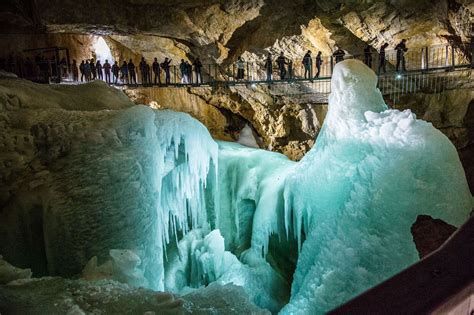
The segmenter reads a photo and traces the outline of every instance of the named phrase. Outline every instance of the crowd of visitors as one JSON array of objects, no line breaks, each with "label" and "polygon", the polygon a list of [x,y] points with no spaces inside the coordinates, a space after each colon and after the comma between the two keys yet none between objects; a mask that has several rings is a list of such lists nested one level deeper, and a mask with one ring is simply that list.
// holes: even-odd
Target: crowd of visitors
[{"label": "crowd of visitors", "polygon": [[[203,84],[203,65],[198,56],[191,64],[188,60],[182,59],[177,67],[171,66],[172,60],[167,57],[160,63],[156,57],[150,64],[143,56],[137,66],[132,59],[121,62],[105,60],[102,65],[101,60],[87,59],[78,64],[74,59],[69,67],[65,58],[60,59],[56,56],[48,58],[38,54],[32,61],[28,56],[23,63],[24,77],[44,76],[48,77],[66,77],[70,72],[73,81],[87,82],[93,80],[103,80],[110,84],[125,84],[134,85],[139,83],[143,85],[166,85],[171,84],[171,76],[173,71],[174,84]],[[323,65],[327,68],[344,60],[347,53],[340,47],[336,46],[332,55],[324,59],[320,50],[313,61],[311,49],[307,51],[302,58],[300,68],[302,70],[300,74],[302,78],[311,80],[321,78]],[[262,69],[266,76],[266,81],[283,80],[291,80],[295,78],[295,67],[292,60],[286,57],[282,51],[274,61],[273,56],[269,51],[264,61]],[[369,44],[364,48],[361,58],[367,66],[371,68],[376,67],[378,74],[387,72],[387,53],[388,43],[384,43],[378,50],[378,63],[373,63],[373,57],[377,52]],[[251,81],[255,79],[249,75],[249,65],[240,55],[233,66],[232,76],[238,81]],[[407,40],[403,39],[395,47],[395,63],[396,72],[406,72],[405,54],[408,50],[407,45]],[[16,73],[13,68],[16,61],[11,57],[7,59],[0,59],[0,69]],[[208,74],[212,78],[211,70],[206,67]],[[280,77],[274,78],[275,72]],[[325,76],[331,73],[325,71]]]},{"label": "crowd of visitors", "polygon": [[[311,50],[308,50],[302,59],[301,63],[304,71],[303,78],[308,79],[319,78],[321,74],[321,68],[324,62],[321,51],[318,51],[314,63]],[[285,57],[282,51],[275,61],[278,68],[279,76],[279,80],[290,80],[294,78],[294,72],[293,61]],[[406,46],[406,39],[404,39],[395,47],[396,53],[396,71],[406,71],[405,52],[408,50]],[[273,81],[273,68],[274,64],[272,54],[268,52],[264,65],[267,81]],[[379,61],[378,74],[382,71],[386,74],[386,53],[385,51],[389,44],[386,43],[381,46],[379,53]],[[337,46],[331,57],[330,64],[338,63],[344,60],[346,53],[343,49]],[[367,45],[363,53],[363,58],[364,62],[368,67],[372,68],[373,60],[373,51],[370,45]],[[237,75],[237,80],[243,80],[245,75],[245,63],[242,57],[238,57],[236,64],[238,70]],[[316,69],[316,73],[313,77],[313,65]]]}]

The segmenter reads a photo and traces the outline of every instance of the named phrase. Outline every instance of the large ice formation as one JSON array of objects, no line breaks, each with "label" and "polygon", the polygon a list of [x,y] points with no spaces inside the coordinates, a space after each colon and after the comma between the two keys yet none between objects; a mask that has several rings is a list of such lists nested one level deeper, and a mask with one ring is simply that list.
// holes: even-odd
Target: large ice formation
[{"label": "large ice formation", "polygon": [[417,260],[417,253],[409,231],[418,214],[428,214],[458,226],[466,220],[472,205],[472,198],[455,148],[446,137],[429,123],[416,119],[414,114],[409,111],[388,110],[376,85],[377,80],[375,74],[361,62],[350,60],[337,64],[334,70],[328,113],[321,132],[314,147],[293,170],[287,177],[285,187],[286,225],[292,225],[295,235],[299,240],[302,230],[307,237],[302,247],[292,285],[291,302],[284,308],[283,313],[317,314],[325,312],[401,270]]},{"label": "large ice formation", "polygon": [[[335,66],[327,116],[314,148],[297,164],[279,154],[226,142],[214,142],[204,127],[188,115],[123,104],[121,96],[110,94],[114,101],[113,110],[106,111],[84,104],[81,111],[73,110],[81,104],[65,105],[60,96],[75,88],[101,89],[97,83],[84,87],[48,88],[48,109],[39,110],[41,102],[18,91],[19,97],[11,98],[14,85],[0,88],[0,104],[6,113],[1,127],[16,137],[14,142],[2,137],[2,145],[8,154],[1,165],[10,165],[7,178],[12,186],[6,192],[0,188],[0,197],[7,196],[7,203],[0,215],[0,253],[16,266],[32,268],[33,273],[68,276],[81,273],[89,279],[109,278],[139,286],[192,296],[215,292],[233,285],[241,286],[253,302],[276,313],[281,309],[283,314],[322,314],[403,269],[418,259],[409,228],[419,214],[427,214],[458,226],[465,221],[472,206],[472,198],[455,148],[443,134],[408,111],[389,110],[376,87],[376,75],[360,61],[347,60]],[[39,93],[36,85],[23,83],[31,96]]]}]

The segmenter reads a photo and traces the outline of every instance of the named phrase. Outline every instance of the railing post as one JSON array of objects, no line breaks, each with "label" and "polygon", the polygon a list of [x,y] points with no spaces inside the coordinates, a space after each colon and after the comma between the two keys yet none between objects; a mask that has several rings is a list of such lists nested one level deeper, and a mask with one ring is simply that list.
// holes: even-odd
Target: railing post
[{"label": "railing post", "polygon": [[451,57],[452,65],[453,69],[454,69],[456,65],[455,60],[455,53],[454,46],[451,46]]},{"label": "railing post", "polygon": [[333,56],[331,56],[330,59],[330,77],[332,77],[334,64],[333,63]]},{"label": "railing post", "polygon": [[209,71],[206,73],[208,73],[209,81],[208,83],[210,84],[212,80],[211,65],[212,64],[207,65],[209,66]]},{"label": "railing post", "polygon": [[449,45],[446,45],[445,50],[446,50],[445,57],[445,67],[448,67],[449,65]]},{"label": "railing post", "polygon": [[250,81],[250,75],[249,66],[249,62],[246,62],[246,66],[247,70],[246,68],[247,72],[246,70],[247,74],[246,72],[247,76],[247,81]]},{"label": "railing post", "polygon": [[425,49],[423,48],[421,48],[421,69],[425,69],[426,67],[425,53]]},{"label": "railing post", "polygon": [[425,70],[429,70],[429,51],[428,47],[425,47]]}]

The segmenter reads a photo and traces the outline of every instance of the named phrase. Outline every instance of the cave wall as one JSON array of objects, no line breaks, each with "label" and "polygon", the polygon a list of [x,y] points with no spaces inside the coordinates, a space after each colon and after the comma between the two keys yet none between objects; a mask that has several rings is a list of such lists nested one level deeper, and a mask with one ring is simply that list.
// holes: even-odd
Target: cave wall
[{"label": "cave wall", "polygon": [[81,60],[88,59],[95,57],[93,46],[97,42],[98,36],[78,34],[10,34],[0,33],[0,41],[2,44],[2,49],[0,53],[0,58],[7,58],[11,56],[15,58],[25,58],[27,57],[34,58],[37,52],[27,53],[23,53],[23,50],[58,46],[68,48],[71,62],[74,58],[79,64]]},{"label": "cave wall", "polygon": [[315,2],[297,0],[289,2],[280,0],[190,1],[133,1],[127,0],[81,1],[80,6],[73,0],[7,0],[0,8],[1,33],[29,34],[34,33],[62,33],[110,35],[112,39],[137,53],[150,57],[154,54],[194,58],[199,55],[204,62],[228,63],[235,60],[237,56],[246,52],[260,56],[267,50],[283,50],[291,58],[301,58],[302,50],[311,49],[331,53],[336,44],[352,54],[361,53],[366,42],[378,49],[386,41],[392,47],[403,38],[408,38],[408,46],[414,48],[451,42],[458,46],[469,41],[473,7],[473,0],[408,1],[404,0],[326,0]]},{"label": "cave wall", "polygon": [[[40,46],[60,45],[71,48],[71,58],[79,60],[94,57],[92,46],[98,35],[103,36],[117,61],[132,59],[137,63],[142,56],[149,61],[156,57],[162,60],[166,57],[173,58],[173,64],[178,64],[180,59],[193,60],[198,55],[204,63],[221,63],[227,66],[242,54],[247,61],[262,62],[268,50],[276,54],[283,50],[287,57],[299,60],[307,49],[320,50],[327,56],[338,46],[353,54],[360,54],[367,43],[378,49],[386,41],[392,49],[401,38],[407,38],[409,49],[414,50],[424,46],[451,43],[463,50],[469,39],[474,0],[409,1],[405,0],[326,0],[315,2],[300,0],[291,1],[273,0],[198,1],[182,0],[137,1],[127,0],[81,1],[81,5],[69,0],[7,0],[0,8],[1,39],[7,48],[5,52]],[[132,89],[126,92],[136,102],[188,112],[205,124],[217,139],[236,140],[242,127],[247,122],[261,139],[263,147],[284,153],[293,159],[300,159],[312,145],[324,118],[326,108],[319,101],[277,96],[265,87],[253,89],[235,87],[212,90],[193,88],[182,91],[171,89]],[[471,154],[466,143],[470,142],[470,129],[462,127],[462,132],[437,125],[434,117],[424,117],[448,134],[468,161]],[[407,107],[420,108],[433,101],[433,96],[418,94],[415,103],[406,100]],[[454,96],[441,107],[447,110],[458,102]]]}]

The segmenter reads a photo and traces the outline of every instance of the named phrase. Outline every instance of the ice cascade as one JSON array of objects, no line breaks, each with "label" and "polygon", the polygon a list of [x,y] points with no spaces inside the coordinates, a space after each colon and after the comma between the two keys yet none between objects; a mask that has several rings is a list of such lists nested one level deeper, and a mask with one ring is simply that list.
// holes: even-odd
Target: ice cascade
[{"label": "ice cascade", "polygon": [[[417,119],[411,111],[389,110],[376,86],[377,79],[373,71],[359,61],[348,60],[337,64],[334,70],[328,113],[315,145],[301,161],[296,163],[279,154],[243,146],[236,143],[219,142],[217,185],[216,191],[218,203],[211,226],[215,231],[204,230],[194,231],[180,241],[169,265],[165,287],[179,293],[214,282],[222,284],[232,283],[242,286],[256,304],[276,312],[289,301],[281,311],[282,314],[322,314],[414,263],[418,257],[409,229],[419,214],[427,214],[458,226],[465,221],[472,206],[472,198],[456,150],[449,140],[429,123]],[[299,251],[294,275],[289,274],[292,254]],[[291,298],[286,293],[291,278]],[[269,242],[273,238],[273,249]]]},{"label": "ice cascade", "polygon": [[217,167],[217,145],[211,138],[205,127],[188,115],[169,111],[155,111],[144,106],[138,106],[129,110],[116,120],[118,132],[127,135],[120,137],[130,142],[129,146],[136,147],[136,152],[140,157],[139,163],[144,174],[150,174],[148,186],[148,198],[142,201],[151,212],[149,219],[153,226],[151,242],[145,245],[147,251],[142,254],[142,267],[146,269],[145,275],[150,284],[146,286],[159,290],[164,290],[166,251],[168,244],[175,242],[191,230],[206,227],[213,221],[215,188]]}]

